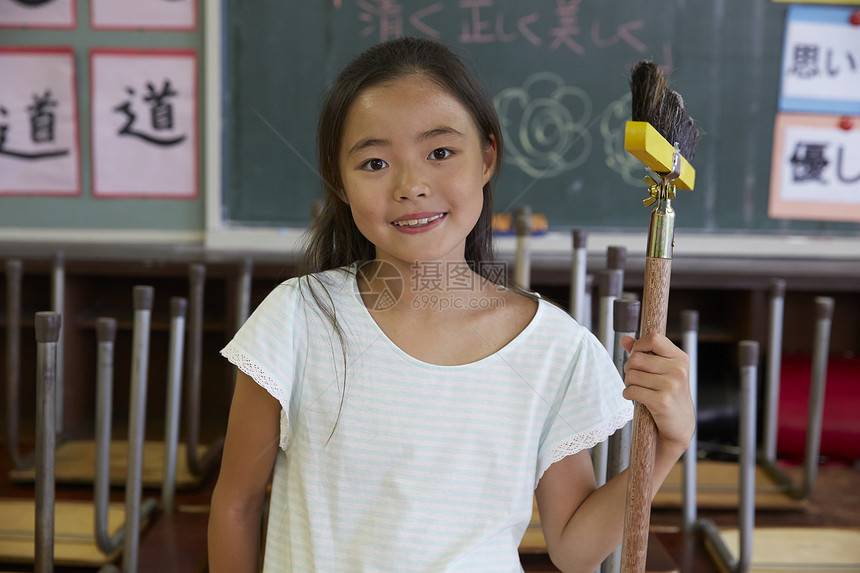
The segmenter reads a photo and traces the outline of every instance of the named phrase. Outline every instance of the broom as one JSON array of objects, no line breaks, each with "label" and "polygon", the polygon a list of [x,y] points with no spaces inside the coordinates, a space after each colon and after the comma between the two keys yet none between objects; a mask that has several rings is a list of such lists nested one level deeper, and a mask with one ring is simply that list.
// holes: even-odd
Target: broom
[{"label": "broom", "polygon": [[[654,205],[651,215],[647,245],[640,336],[656,332],[665,336],[675,216],[671,203],[676,188],[693,190],[695,171],[690,164],[700,136],[697,128],[685,110],[681,96],[668,88],[666,79],[653,62],[640,62],[633,67],[630,80],[633,121],[627,123],[625,134],[625,148],[656,173],[661,181],[646,176],[650,195],[644,202],[646,206]],[[656,426],[647,408],[637,402],[634,413],[622,552],[622,572],[627,573],[640,573],[645,570],[651,502],[651,483],[655,454]]]}]

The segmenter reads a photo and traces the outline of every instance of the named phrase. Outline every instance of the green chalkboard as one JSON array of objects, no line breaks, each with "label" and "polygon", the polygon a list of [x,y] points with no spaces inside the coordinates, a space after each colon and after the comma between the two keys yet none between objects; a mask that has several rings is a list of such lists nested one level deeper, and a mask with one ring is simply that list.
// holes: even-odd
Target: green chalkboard
[{"label": "green chalkboard", "polygon": [[227,0],[225,14],[225,100],[223,218],[228,225],[276,227],[305,226],[310,218],[310,202],[322,195],[316,171],[315,130],[320,100],[327,84],[348,59],[376,42],[401,35],[425,35],[439,38],[459,52],[493,97],[506,131],[506,151],[495,209],[499,213],[526,204],[547,216],[551,229],[635,230],[647,225],[647,209],[643,208],[645,167],[623,150],[623,127],[630,114],[628,71],[635,62],[648,58],[672,70],[670,80],[705,133],[696,153],[697,186],[675,201],[678,227],[709,232],[856,234],[858,224],[771,220],[767,214],[768,186],[786,7],[768,0],[679,1],[593,0],[259,0],[255,2]]}]

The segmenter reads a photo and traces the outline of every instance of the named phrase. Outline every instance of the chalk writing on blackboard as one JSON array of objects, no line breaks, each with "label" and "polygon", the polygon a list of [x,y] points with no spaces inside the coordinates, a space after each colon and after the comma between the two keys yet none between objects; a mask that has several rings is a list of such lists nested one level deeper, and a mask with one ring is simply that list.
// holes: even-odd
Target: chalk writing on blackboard
[{"label": "chalk writing on blackboard", "polygon": [[528,77],[522,86],[504,89],[495,96],[494,103],[499,116],[507,148],[509,161],[531,176],[538,179],[553,177],[581,165],[589,156],[593,142],[588,127],[592,114],[592,104],[590,96],[581,88],[567,85],[560,75],[549,72],[539,72]]},{"label": "chalk writing on blackboard", "polygon": [[603,140],[606,166],[621,176],[624,182],[634,186],[641,185],[644,170],[641,162],[625,150],[624,143],[625,125],[631,114],[631,96],[629,91],[608,105],[600,117],[599,130]]},{"label": "chalk writing on blackboard", "polygon": [[[405,10],[403,4],[394,0],[356,0],[356,6],[360,9],[359,18],[362,25],[360,35],[365,38],[373,36],[381,42],[412,33],[419,33],[432,37],[455,36],[443,27],[458,21],[457,40],[464,44],[509,43],[523,41],[535,46],[546,46],[549,51],[565,50],[578,55],[584,55],[592,48],[606,48],[623,42],[640,53],[645,53],[649,47],[634,34],[646,26],[643,20],[632,20],[618,24],[612,31],[603,28],[599,19],[583,20],[580,14],[581,0],[557,0],[552,18],[547,18],[523,2],[520,12],[512,14],[498,7],[495,0],[461,0],[453,7],[440,1],[425,5],[412,11]],[[445,18],[442,12],[458,11],[462,14],[454,20]],[[343,0],[332,0],[336,9],[343,7]]]}]

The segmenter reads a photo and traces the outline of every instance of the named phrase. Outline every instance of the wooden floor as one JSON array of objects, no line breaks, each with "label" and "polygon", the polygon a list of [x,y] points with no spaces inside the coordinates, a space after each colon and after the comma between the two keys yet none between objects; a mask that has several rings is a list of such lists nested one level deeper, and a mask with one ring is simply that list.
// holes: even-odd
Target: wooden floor
[{"label": "wooden floor", "polygon": [[[208,505],[215,479],[213,474],[196,491],[178,492],[176,501],[179,511],[172,514],[159,514],[144,532],[141,540],[139,572],[144,573],[201,573],[206,571],[206,530]],[[821,465],[816,486],[806,508],[801,511],[759,511],[756,515],[756,526],[860,527],[860,468],[844,464]],[[681,573],[720,573],[705,549],[700,534],[681,532],[681,512],[674,510],[653,510],[652,515],[652,535],[665,549]],[[8,478],[9,464],[4,454],[0,463],[0,498],[33,498],[33,486],[12,484]],[[545,555],[522,556],[523,568],[528,572],[557,572]],[[720,527],[732,527],[738,525],[735,511],[708,511],[699,513],[700,517],[710,518]],[[58,487],[57,499],[92,499],[91,487]],[[0,562],[0,571],[32,571],[32,567]],[[87,573],[96,569],[78,568],[56,568],[57,573],[75,572]],[[112,501],[123,501],[123,491],[118,489],[112,493]],[[788,468],[788,473],[800,479],[800,468]],[[159,491],[144,491],[144,496],[159,496]]]}]

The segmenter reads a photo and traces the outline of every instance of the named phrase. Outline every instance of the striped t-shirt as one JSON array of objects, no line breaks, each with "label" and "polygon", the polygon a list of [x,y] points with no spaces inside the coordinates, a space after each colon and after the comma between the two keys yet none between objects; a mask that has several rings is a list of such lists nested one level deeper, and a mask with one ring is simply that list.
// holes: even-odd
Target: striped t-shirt
[{"label": "striped t-shirt", "polygon": [[[442,366],[423,362],[402,351],[381,331],[362,301],[352,267],[287,281],[275,288],[221,353],[275,397],[282,404],[281,447],[276,460],[265,550],[265,571],[328,572],[521,572],[517,548],[531,517],[533,492],[543,472],[554,462],[604,440],[632,417],[632,405],[621,396],[623,385],[608,354],[593,335],[557,307],[541,299],[535,316],[518,336],[495,354],[466,365]],[[314,288],[325,306],[332,305],[343,334],[345,349],[310,290]]]}]

